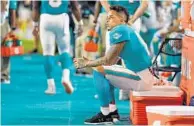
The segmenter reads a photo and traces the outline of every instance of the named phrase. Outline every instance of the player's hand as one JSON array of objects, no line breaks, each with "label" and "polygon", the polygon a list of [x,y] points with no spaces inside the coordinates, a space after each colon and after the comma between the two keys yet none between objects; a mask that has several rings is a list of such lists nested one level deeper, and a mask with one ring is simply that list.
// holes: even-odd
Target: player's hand
[{"label": "player's hand", "polygon": [[130,26],[132,26],[134,22],[132,19],[130,19],[127,24]]},{"label": "player's hand", "polygon": [[160,33],[161,37],[166,38],[168,33],[166,32],[162,32]]},{"label": "player's hand", "polygon": [[77,69],[85,68],[86,67],[89,60],[83,57],[84,58],[74,58],[74,64]]},{"label": "player's hand", "polygon": [[76,25],[74,33],[78,35],[76,36],[81,36],[83,32],[83,25],[77,24],[79,25]]},{"label": "player's hand", "polygon": [[154,82],[154,86],[172,86],[172,84],[166,80],[159,79],[155,84]]},{"label": "player's hand", "polygon": [[8,38],[17,39],[17,37],[15,31],[16,30],[11,30],[11,31],[7,33],[5,38]]},{"label": "player's hand", "polygon": [[15,36],[15,32],[14,31],[10,31],[9,34],[8,32],[6,36]]},{"label": "player's hand", "polygon": [[33,32],[31,33],[35,36],[38,36],[39,34],[39,27],[38,26],[34,26]]}]

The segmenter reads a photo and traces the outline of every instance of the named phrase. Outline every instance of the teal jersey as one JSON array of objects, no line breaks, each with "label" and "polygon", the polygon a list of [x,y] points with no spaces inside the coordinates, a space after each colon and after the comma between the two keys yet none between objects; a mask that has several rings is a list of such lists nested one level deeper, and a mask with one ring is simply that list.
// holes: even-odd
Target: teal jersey
[{"label": "teal jersey", "polygon": [[126,42],[124,46],[122,52],[121,50],[120,56],[124,61],[125,64],[127,68],[135,72],[138,72],[150,67],[152,63],[151,62],[151,58],[146,44],[137,32],[135,32],[132,28],[127,25],[118,25],[111,30],[109,36],[110,34],[110,45],[113,45],[122,42]]},{"label": "teal jersey", "polygon": [[136,12],[137,9],[140,5],[140,1],[134,0],[108,0],[108,1],[111,6],[114,5],[119,5],[125,7],[128,11],[129,14],[132,15]]},{"label": "teal jersey", "polygon": [[41,0],[41,14],[45,14],[43,13],[49,14],[56,15],[64,13],[68,13],[68,7],[69,1],[67,0]]}]

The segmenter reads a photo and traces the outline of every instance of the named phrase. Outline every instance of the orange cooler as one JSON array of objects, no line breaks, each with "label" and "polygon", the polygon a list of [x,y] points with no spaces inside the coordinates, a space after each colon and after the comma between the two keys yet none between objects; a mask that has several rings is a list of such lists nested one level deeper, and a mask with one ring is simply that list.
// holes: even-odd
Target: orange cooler
[{"label": "orange cooler", "polygon": [[2,46],[1,49],[1,56],[6,57],[8,57],[16,55],[20,55],[24,54],[24,47],[23,46],[19,46],[7,47]]},{"label": "orange cooler", "polygon": [[130,92],[130,107],[131,105],[130,112],[130,117],[134,125],[146,125],[148,124],[147,119],[146,110],[146,106],[150,106],[167,105],[182,105],[183,97],[182,99],[183,94],[182,89],[181,91],[178,87],[172,86],[154,86],[152,90],[150,91],[146,91],[138,92],[134,91]]},{"label": "orange cooler", "polygon": [[148,124],[151,125],[155,126],[166,125],[171,126],[169,125],[182,126],[194,126],[194,107],[192,106],[147,106],[146,109],[148,121]]},{"label": "orange cooler", "polygon": [[194,66],[193,68],[194,60],[194,38],[192,37],[186,36],[185,35],[183,39],[182,50],[182,64],[181,68],[182,70],[181,75],[182,73],[180,87],[184,92],[185,94],[185,100],[187,105],[189,105],[191,97],[194,96]]}]

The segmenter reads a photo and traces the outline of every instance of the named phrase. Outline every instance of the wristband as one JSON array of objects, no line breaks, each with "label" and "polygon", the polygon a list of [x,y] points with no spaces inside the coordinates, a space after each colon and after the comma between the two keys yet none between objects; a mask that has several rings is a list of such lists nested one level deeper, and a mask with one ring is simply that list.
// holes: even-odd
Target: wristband
[{"label": "wristband", "polygon": [[39,26],[39,23],[37,22],[33,22],[33,26]]},{"label": "wristband", "polygon": [[16,30],[16,27],[12,27],[11,30],[14,31]]}]

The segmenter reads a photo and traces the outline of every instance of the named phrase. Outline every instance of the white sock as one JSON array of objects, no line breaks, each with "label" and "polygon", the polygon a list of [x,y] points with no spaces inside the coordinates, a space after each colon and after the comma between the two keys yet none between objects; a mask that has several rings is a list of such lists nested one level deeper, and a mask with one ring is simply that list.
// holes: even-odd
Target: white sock
[{"label": "white sock", "polygon": [[54,79],[47,79],[47,83],[49,87],[51,86],[55,86],[55,84]]},{"label": "white sock", "polygon": [[70,70],[68,69],[64,69],[62,73],[62,81],[65,82],[70,82]]},{"label": "white sock", "polygon": [[115,112],[113,111],[117,110],[117,108],[115,104],[109,104],[110,113],[111,112]]},{"label": "white sock", "polygon": [[109,108],[110,107],[101,107],[101,111],[103,115],[108,115],[110,113]]}]

